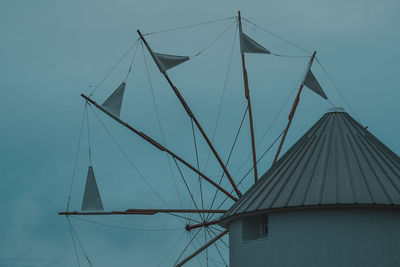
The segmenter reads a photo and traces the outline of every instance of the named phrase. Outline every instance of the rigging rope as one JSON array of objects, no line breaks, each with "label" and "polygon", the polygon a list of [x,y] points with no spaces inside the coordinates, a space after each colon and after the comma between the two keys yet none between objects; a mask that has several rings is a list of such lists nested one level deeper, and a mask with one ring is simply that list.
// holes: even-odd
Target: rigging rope
[{"label": "rigging rope", "polygon": [[[182,256],[190,245],[194,239],[201,230],[200,228],[192,238],[190,241],[179,256],[177,260],[175,262],[173,266],[177,266],[176,265]],[[189,233],[191,233],[190,231]]]},{"label": "rigging rope", "polygon": [[[219,105],[215,123],[214,126],[211,141],[213,144],[215,137],[218,123],[220,118],[223,100],[226,92],[228,79],[229,77],[231,66],[235,44],[238,27],[236,27],[235,30],[232,47],[230,53],[229,57],[229,61],[227,70],[224,82],[221,99]],[[209,150],[205,164],[204,170],[202,171],[206,171],[208,164],[210,158],[211,150]]]},{"label": "rigging rope", "polygon": [[273,53],[269,54],[277,57],[292,58],[310,58],[310,56],[300,56],[292,55],[288,55],[278,54]]},{"label": "rigging rope", "polygon": [[[207,267],[208,267],[209,256],[208,253],[208,248],[206,248],[205,251],[206,261]],[[205,244],[207,244],[208,240],[207,242],[207,236],[206,229],[207,228],[203,227],[205,240]],[[211,258],[210,260],[212,260]]]},{"label": "rigging rope", "polygon": [[[277,142],[284,132],[283,130],[281,133],[273,142],[267,149],[263,154],[257,161],[257,163],[263,158],[276,142]],[[255,167],[251,167],[248,171],[242,178],[237,185],[238,186],[240,185],[252,170]],[[218,209],[224,204],[227,199],[227,196],[217,208]],[[233,192],[232,190],[231,193]]]},{"label": "rigging rope", "polygon": [[[224,266],[228,267],[228,265],[221,252],[220,251],[220,250],[216,242],[213,243],[213,244],[215,247],[217,251],[223,262]],[[209,229],[208,228],[204,228],[206,229],[208,234],[210,237],[210,239],[213,239],[213,236],[211,234]]]},{"label": "rigging rope", "polygon": [[272,147],[279,139],[283,134],[285,131],[284,129],[281,133],[268,148],[257,161],[257,163],[263,158]]},{"label": "rigging rope", "polygon": [[[210,257],[208,259],[207,256],[203,254],[200,254],[196,256],[197,261],[198,259],[199,266],[203,266],[204,264],[200,261],[200,257],[203,257],[206,261],[207,267],[209,266],[208,263],[209,260],[213,265],[213,266],[218,267],[221,265],[224,265],[224,263],[215,259]],[[197,245],[193,243],[192,246],[194,249],[195,251],[203,245],[197,240],[196,240],[198,247],[195,246]]]},{"label": "rigging rope", "polygon": [[[209,247],[205,249],[205,256],[203,253],[196,256],[196,257],[199,261],[199,255],[206,259],[206,266],[208,266],[208,263],[209,261],[215,265],[213,266],[219,266],[216,264],[227,266],[224,262],[219,261],[213,258],[208,256],[208,251]],[[196,247],[196,243],[195,245],[193,241],[192,247],[196,250],[201,247],[203,246],[200,241],[196,239],[195,242],[197,242],[198,247]],[[205,236],[207,234],[206,230],[208,229],[206,228],[205,227],[204,232]],[[200,261],[199,262],[200,266],[204,266],[203,265]],[[213,245],[217,244],[214,241]],[[212,240],[213,237],[210,235]],[[205,243],[206,244],[208,241],[205,242]]]},{"label": "rigging rope", "polygon": [[[152,84],[149,70],[145,53],[144,51],[143,42],[141,42],[143,56],[148,80],[153,102],[155,109],[158,124],[162,140],[162,144],[166,147],[166,140],[162,126],[160,117],[155,97],[155,95]],[[176,179],[174,175],[172,165],[170,159],[170,158],[167,153],[165,153],[168,163],[171,175],[171,177],[173,181],[180,205],[182,208],[183,206],[183,202],[182,202],[180,193],[177,186]]]},{"label": "rigging rope", "polygon": [[167,231],[172,231],[181,230],[182,228],[183,227],[175,228],[171,228],[155,229],[151,229],[135,228],[119,226],[108,224],[106,224],[94,221],[81,218],[73,216],[70,216],[71,218],[88,223],[97,225],[121,230],[134,231],[154,232]]},{"label": "rigging rope", "polygon": [[[279,54],[270,52],[269,56],[270,55],[278,57],[287,58],[310,58],[312,53],[308,52],[304,49],[300,47],[299,47],[293,43],[288,41],[285,39],[275,34],[260,26],[245,19],[242,20],[244,20],[268,33],[281,40],[288,43],[293,46],[294,46],[302,51],[308,53],[306,54],[310,54],[306,56],[294,55]],[[242,23],[245,25],[247,25],[247,23]]]},{"label": "rigging rope", "polygon": [[252,22],[245,18],[242,18],[242,19],[251,24],[259,28],[269,34],[285,42],[302,51],[310,55],[312,55],[312,53],[288,40],[278,35],[267,29]]},{"label": "rigging rope", "polygon": [[[187,190],[191,198],[194,205],[197,210],[199,209],[197,205],[193,195],[192,192],[191,192],[189,187],[183,174],[175,158],[173,156],[173,159],[178,170],[184,183]],[[202,218],[203,220],[201,213],[199,213],[200,218]]]},{"label": "rigging rope", "polygon": [[220,22],[236,18],[236,16],[231,16],[233,17],[230,17],[219,19],[209,21],[201,23],[194,24],[188,25],[172,28],[167,29],[153,32],[151,32],[143,34],[143,36],[153,35],[162,33],[174,31],[181,30],[189,28],[196,27],[209,24]]},{"label": "rigging rope", "polygon": [[[361,121],[357,115],[357,114],[352,108],[346,100],[345,98],[339,89],[334,81],[328,73],[326,69],[319,60],[317,56],[316,59],[316,60],[325,74],[328,78],[343,100],[353,114],[361,125],[363,125]],[[331,101],[330,103],[333,105],[333,104]]]},{"label": "rigging rope", "polygon": [[128,71],[124,80],[124,82],[126,82],[130,73],[131,73],[133,63],[138,49],[138,47],[136,44],[136,48],[133,55],[129,66]]},{"label": "rigging rope", "polygon": [[109,71],[105,76],[96,86],[92,91],[91,93],[90,91],[89,97],[91,97],[94,93],[102,84],[109,76],[114,70],[122,61],[137,44],[140,39],[139,37],[134,43],[122,56],[116,63]]},{"label": "rigging rope", "polygon": [[191,59],[198,56],[204,52],[216,42],[229,30],[230,30],[230,28],[236,24],[236,21],[233,23],[220,34],[212,41],[201,50],[197,53],[192,56],[190,56],[190,60]]},{"label": "rigging rope", "polygon": [[212,228],[217,231],[221,233],[224,231],[215,227],[212,226],[214,225],[211,225],[207,227],[209,227]]},{"label": "rigging rope", "polygon": [[[229,163],[229,162],[235,146],[237,142],[237,140],[244,122],[246,115],[248,111],[248,106],[247,106],[244,113],[242,118],[238,129],[233,143],[229,153],[228,158],[226,164],[227,167]],[[210,207],[211,210],[215,201],[219,190],[216,190]],[[220,185],[224,176],[224,172],[223,172],[220,178],[218,185]],[[210,215],[208,215],[207,218],[208,221],[212,216]]]},{"label": "rigging rope", "polygon": [[70,185],[69,192],[67,200],[66,210],[68,213],[69,209],[71,196],[72,190],[73,185],[76,171],[77,163],[80,147],[83,131],[84,124],[86,111],[87,111],[87,103],[85,103],[85,105],[82,120],[81,124],[81,128],[79,132],[79,136],[78,140],[77,149],[75,154],[75,158],[73,166],[72,176]]},{"label": "rigging rope", "polygon": [[[229,246],[222,238],[226,236],[225,234],[224,236],[223,236],[219,239],[218,240],[222,242],[228,249],[229,247]],[[215,227],[209,227],[210,230],[216,237],[217,235],[211,228],[215,229],[213,228]]]},{"label": "rigging rope", "polygon": [[[203,266],[202,262],[201,262],[199,257],[195,257],[196,261],[197,260],[199,264],[199,266]],[[196,252],[197,249],[195,245],[194,242],[191,244],[191,245]],[[197,239],[193,240],[198,242],[196,243],[200,243],[199,242]],[[201,229],[200,230],[201,232]]]},{"label": "rigging rope", "polygon": [[[198,150],[197,145],[195,133],[194,127],[193,118],[191,118],[191,123],[193,139],[194,146],[196,158],[197,167],[198,171],[200,171],[199,158]],[[203,210],[204,208],[204,202],[203,195],[202,184],[200,175],[198,175],[199,186],[201,201],[201,206]],[[204,214],[199,213],[200,217],[204,220],[205,218]]]},{"label": "rigging rope", "polygon": [[169,206],[165,200],[159,195],[152,185],[148,182],[146,178],[139,170],[132,161],[127,154],[122,148],[113,136],[109,130],[102,121],[97,114],[89,104],[89,106],[95,115],[97,119],[106,131],[107,133],[115,144],[119,149],[124,156],[140,177],[160,200],[169,208]]},{"label": "rigging rope", "polygon": [[[296,91],[298,84],[300,81],[304,76],[306,71],[303,71],[303,72],[294,85],[293,88],[287,97],[285,101],[282,105],[280,109],[274,119],[270,124],[258,142],[257,141],[256,147],[257,149],[261,143],[270,131],[280,116],[284,108],[289,101],[294,92]],[[243,163],[238,169],[235,173],[234,176],[236,177],[246,164],[251,157],[252,154],[250,152],[247,157]]]},{"label": "rigging rope", "polygon": [[[89,120],[88,109],[86,109],[86,116],[87,120],[86,118],[87,124],[87,131],[88,147],[88,152],[89,162],[89,166],[92,166],[92,159],[91,150],[90,133],[90,127]],[[85,103],[88,104],[88,102]]]},{"label": "rigging rope", "polygon": [[89,266],[93,267],[93,266],[83,246],[78,236],[78,235],[69,219],[67,215],[67,219],[73,234],[74,234],[79,246],[80,246],[81,249],[83,254],[87,261],[89,265]]},{"label": "rigging rope", "polygon": [[185,234],[186,232],[185,230],[182,234],[177,240],[174,244],[169,250],[166,255],[162,258],[161,262],[157,265],[158,267],[161,266],[161,265],[172,251],[173,250],[174,250],[177,245],[181,240]]},{"label": "rigging rope", "polygon": [[172,216],[173,216],[187,220],[187,221],[191,221],[197,223],[201,223],[200,221],[192,219],[192,218],[182,216],[177,214],[171,213],[166,213],[168,214]]},{"label": "rigging rope", "polygon": [[66,216],[70,232],[73,244],[75,254],[77,262],[79,267],[81,266],[80,263],[80,262],[77,250],[74,236],[72,231],[71,224],[70,224],[68,216]]}]

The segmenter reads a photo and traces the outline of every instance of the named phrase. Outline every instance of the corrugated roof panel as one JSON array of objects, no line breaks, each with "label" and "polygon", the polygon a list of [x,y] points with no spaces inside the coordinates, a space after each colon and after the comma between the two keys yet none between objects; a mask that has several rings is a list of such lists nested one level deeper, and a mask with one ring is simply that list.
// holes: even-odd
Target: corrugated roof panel
[{"label": "corrugated roof panel", "polygon": [[334,108],[327,113],[279,159],[277,163],[266,172],[257,183],[248,190],[231,208],[223,217],[223,220],[231,216],[263,210],[324,205],[357,204],[363,205],[368,204],[400,205],[400,158],[357,122],[342,109]]},{"label": "corrugated roof panel", "polygon": [[[310,147],[306,151],[302,157],[301,155],[301,160],[298,165],[294,170],[292,176],[288,178],[285,185],[282,189],[281,193],[273,205],[273,207],[278,207],[287,206],[293,196],[293,194],[296,189],[308,166],[307,162],[308,162],[313,155],[318,143],[318,139],[314,136],[312,141],[310,143]],[[300,201],[296,201],[297,204]]]},{"label": "corrugated roof panel", "polygon": [[[304,168],[303,168],[301,173],[295,181],[296,183],[294,187],[290,190],[289,197],[285,204],[285,206],[297,205],[298,203],[302,203],[305,197],[305,192],[308,187],[308,183],[312,177],[313,174],[315,169],[313,165],[311,164],[305,164]],[[310,153],[309,160],[316,160],[316,158],[314,158],[319,156],[318,152],[321,151],[321,147],[322,147],[323,142],[320,137],[316,138],[314,147],[312,151],[312,153]]]},{"label": "corrugated roof panel", "polygon": [[[277,185],[274,189],[274,192],[267,197],[272,196],[269,202],[268,198],[267,199],[270,208],[276,207],[280,207],[285,206],[287,201],[289,197],[289,190],[293,188],[293,183],[295,182],[295,178],[299,176],[299,173],[304,166],[305,166],[304,162],[304,158],[306,157],[309,152],[315,138],[314,137],[312,141],[307,143],[303,150],[301,150],[296,160],[292,162],[287,170],[287,175],[282,176],[282,177]],[[280,204],[278,200],[280,196],[281,200]]]},{"label": "corrugated roof panel", "polygon": [[382,177],[383,182],[385,187],[388,191],[391,197],[392,201],[396,204],[400,204],[400,176],[396,172],[394,167],[391,162],[387,160],[383,153],[378,149],[377,149],[369,142],[365,141],[365,145],[369,152],[373,157],[377,166],[379,167],[374,167],[379,177]]},{"label": "corrugated roof panel", "polygon": [[353,187],[351,179],[350,174],[346,152],[343,146],[343,142],[342,137],[339,132],[339,136],[337,146],[337,161],[342,158],[343,162],[343,166],[339,167],[340,166],[335,166],[337,169],[338,180],[338,184],[339,204],[347,204],[356,203],[357,201]]}]

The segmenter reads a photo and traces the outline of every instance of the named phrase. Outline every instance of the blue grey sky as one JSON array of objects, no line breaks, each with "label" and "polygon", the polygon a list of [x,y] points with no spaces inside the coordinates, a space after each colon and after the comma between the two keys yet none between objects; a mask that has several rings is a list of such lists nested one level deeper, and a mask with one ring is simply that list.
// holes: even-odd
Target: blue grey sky
[{"label": "blue grey sky", "polygon": [[[56,213],[65,209],[84,108],[81,92],[88,93],[100,82],[125,51],[137,40],[136,29],[150,32],[234,16],[239,8],[244,17],[276,33],[309,51],[318,50],[317,57],[326,68],[352,109],[348,107],[318,64],[314,64],[313,70],[329,98],[335,105],[342,106],[396,153],[400,153],[399,99],[400,39],[400,3],[395,0],[356,0],[204,1],[171,0],[167,1],[92,1],[0,0],[0,121],[2,126],[0,133],[0,266],[20,267],[25,266],[78,266],[66,219]],[[99,112],[89,110],[89,128],[94,170],[106,210],[121,210],[132,208],[163,208],[167,207],[147,185],[114,143],[97,119],[96,113],[140,172],[170,207],[193,208],[178,172],[172,168],[179,194],[176,192],[166,156]],[[149,216],[93,217],[85,219],[132,229],[126,230],[109,228],[71,218],[71,222],[94,266],[171,266],[193,235],[184,231],[184,221],[168,215]],[[247,62],[253,107],[256,140],[260,142],[256,152],[260,156],[285,127],[294,95],[290,95],[307,65],[307,58],[280,58],[263,55],[247,55]],[[168,72],[206,130],[211,137],[221,99],[235,32],[234,26],[205,52]],[[167,147],[196,165],[190,121],[146,51],[146,58]],[[161,137],[140,44],[128,79],[121,118],[160,141]],[[214,142],[223,159],[226,160],[245,107],[238,41],[236,36],[233,57]],[[194,28],[147,36],[149,43],[156,52],[194,56],[235,21],[230,20]],[[286,150],[323,115],[330,104],[309,90],[305,90],[284,148]],[[87,126],[85,122],[71,198],[71,209],[78,210],[81,204],[88,164]],[[237,182],[251,165],[247,159],[250,152],[249,128],[246,120],[228,168]],[[247,22],[242,30],[273,52],[290,55],[306,55]],[[130,52],[92,96],[101,103],[123,81],[134,51]],[[217,180],[222,170],[211,156],[207,162],[208,149],[197,131],[200,168]],[[200,205],[198,177],[182,166],[182,170]],[[259,164],[259,172],[264,173],[269,167],[276,149],[276,145]],[[188,249],[185,256],[206,241],[202,230]],[[205,206],[209,206],[214,192],[212,187],[203,184]],[[214,248],[209,253],[211,266],[221,266],[222,260]],[[206,266],[205,252],[187,266]],[[250,175],[239,188],[244,192],[253,183]],[[219,241],[221,252],[227,260],[227,248]],[[78,247],[81,267],[88,265]],[[261,138],[276,117],[276,121],[266,136]],[[228,201],[221,207],[229,208],[233,201]],[[222,186],[232,189],[225,179]],[[225,198],[219,193],[217,204]]]}]

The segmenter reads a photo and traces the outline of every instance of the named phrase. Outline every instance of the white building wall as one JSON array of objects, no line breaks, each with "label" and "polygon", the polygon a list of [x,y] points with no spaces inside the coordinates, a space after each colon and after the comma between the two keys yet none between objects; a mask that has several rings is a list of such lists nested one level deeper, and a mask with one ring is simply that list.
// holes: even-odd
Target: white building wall
[{"label": "white building wall", "polygon": [[400,210],[376,209],[328,209],[322,210],[307,210],[269,213],[269,233],[267,238],[251,241],[242,241],[242,227],[241,220],[234,221],[229,225],[230,255],[230,267],[237,267],[400,267]]}]

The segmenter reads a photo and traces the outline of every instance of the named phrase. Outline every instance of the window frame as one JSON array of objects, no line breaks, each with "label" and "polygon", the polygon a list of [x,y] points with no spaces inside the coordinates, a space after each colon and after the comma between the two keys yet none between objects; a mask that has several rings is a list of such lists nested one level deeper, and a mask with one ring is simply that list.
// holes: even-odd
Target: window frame
[{"label": "window frame", "polygon": [[260,240],[269,238],[270,231],[269,226],[269,215],[267,214],[263,214],[259,215],[251,216],[243,218],[241,222],[242,226],[242,242],[246,243]]}]

